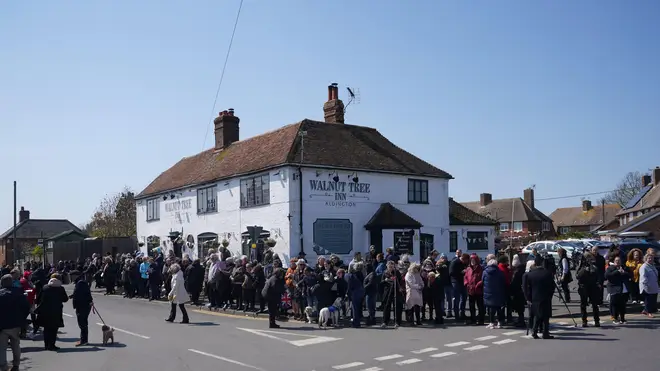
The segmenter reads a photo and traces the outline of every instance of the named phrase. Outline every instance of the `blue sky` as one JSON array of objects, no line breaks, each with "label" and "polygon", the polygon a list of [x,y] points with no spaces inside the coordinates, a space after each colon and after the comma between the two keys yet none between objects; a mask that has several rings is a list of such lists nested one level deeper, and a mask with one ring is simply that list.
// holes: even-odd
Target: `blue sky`
[{"label": "blue sky", "polygon": [[[77,224],[87,221],[102,197],[127,185],[139,192],[161,172],[183,157],[212,146],[211,112],[233,107],[240,118],[243,139],[305,118],[320,119],[328,82],[359,88],[362,102],[347,109],[347,123],[376,127],[395,143],[454,175],[449,192],[458,201],[477,200],[482,192],[491,192],[495,198],[522,196],[523,189],[535,183],[537,199],[610,190],[627,171],[643,171],[660,164],[660,103],[660,3],[653,1],[385,1],[285,1],[245,0],[229,63],[216,108],[211,109],[239,1],[103,1],[3,2],[0,8],[0,167],[0,230],[12,224],[12,180],[19,180],[18,203],[31,210],[33,218],[67,218]],[[549,213],[557,207],[579,205],[580,197],[540,202],[536,206]]]}]

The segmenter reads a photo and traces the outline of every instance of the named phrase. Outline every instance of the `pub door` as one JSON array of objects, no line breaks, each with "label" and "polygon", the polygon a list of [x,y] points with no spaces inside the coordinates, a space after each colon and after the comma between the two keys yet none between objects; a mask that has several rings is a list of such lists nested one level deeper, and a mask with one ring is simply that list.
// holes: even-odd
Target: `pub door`
[{"label": "pub door", "polygon": [[382,229],[375,229],[370,231],[370,245],[373,245],[377,254],[380,253],[384,253],[383,250],[383,246]]}]

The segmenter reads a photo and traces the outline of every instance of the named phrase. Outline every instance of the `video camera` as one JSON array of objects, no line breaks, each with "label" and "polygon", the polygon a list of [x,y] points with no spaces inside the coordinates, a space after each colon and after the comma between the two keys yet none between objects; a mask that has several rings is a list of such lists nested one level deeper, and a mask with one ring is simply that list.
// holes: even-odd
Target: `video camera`
[{"label": "video camera", "polygon": [[557,266],[554,257],[546,252],[544,252],[540,255],[543,257],[543,266],[553,274],[553,276],[556,275],[557,271]]}]

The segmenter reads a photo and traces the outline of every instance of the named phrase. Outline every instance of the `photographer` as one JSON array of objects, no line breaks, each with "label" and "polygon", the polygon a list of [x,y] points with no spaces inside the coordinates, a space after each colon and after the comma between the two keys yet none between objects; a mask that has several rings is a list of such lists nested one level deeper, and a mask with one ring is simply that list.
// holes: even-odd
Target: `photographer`
[{"label": "photographer", "polygon": [[580,306],[582,318],[582,327],[587,327],[587,306],[591,303],[595,325],[596,327],[600,327],[600,322],[598,305],[600,305],[600,300],[602,300],[602,286],[599,284],[600,280],[599,271],[596,265],[596,260],[592,253],[585,253],[582,261],[576,275],[578,282],[578,293],[580,297]]}]

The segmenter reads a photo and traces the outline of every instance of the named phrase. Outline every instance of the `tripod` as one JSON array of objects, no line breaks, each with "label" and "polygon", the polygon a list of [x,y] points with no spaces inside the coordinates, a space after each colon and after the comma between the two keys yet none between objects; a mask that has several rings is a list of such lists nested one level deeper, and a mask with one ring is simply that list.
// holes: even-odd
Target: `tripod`
[{"label": "tripod", "polygon": [[562,294],[561,288],[556,280],[553,280],[558,298],[562,301],[570,316],[573,322],[575,327],[578,327],[578,325],[564,298]]}]

